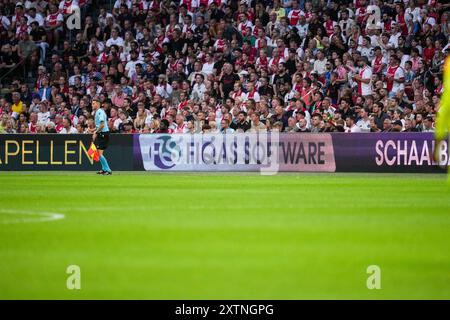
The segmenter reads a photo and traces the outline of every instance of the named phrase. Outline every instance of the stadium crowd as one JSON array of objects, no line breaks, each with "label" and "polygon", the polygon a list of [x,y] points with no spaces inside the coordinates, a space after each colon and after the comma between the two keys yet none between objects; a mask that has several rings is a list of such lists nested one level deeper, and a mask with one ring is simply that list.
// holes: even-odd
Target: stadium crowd
[{"label": "stadium crowd", "polygon": [[[23,1],[0,0],[0,78],[3,86],[0,101],[0,133],[93,133],[95,129],[91,106],[92,98],[98,97],[107,113],[110,132],[122,133],[147,133],[252,132],[271,131],[294,132],[432,132],[442,90],[442,63],[450,51],[450,5],[447,0],[245,0],[241,1],[225,0],[119,0],[112,2],[81,0],[29,0]],[[69,22],[80,17],[81,29],[71,29]]]}]

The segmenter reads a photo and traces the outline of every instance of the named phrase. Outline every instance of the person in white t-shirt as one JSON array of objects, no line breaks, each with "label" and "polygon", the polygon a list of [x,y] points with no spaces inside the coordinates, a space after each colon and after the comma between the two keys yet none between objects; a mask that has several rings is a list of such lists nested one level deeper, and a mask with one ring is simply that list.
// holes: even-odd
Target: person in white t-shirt
[{"label": "person in white t-shirt", "polygon": [[11,24],[11,21],[7,18],[9,17],[4,16],[0,11],[0,29],[2,28],[6,30],[8,30]]},{"label": "person in white t-shirt", "polygon": [[191,96],[191,100],[196,102],[200,102],[203,100],[203,96],[206,91],[206,87],[204,83],[204,75],[200,73],[197,73],[195,77],[195,83],[192,90]]},{"label": "person in white t-shirt", "polygon": [[121,5],[126,5],[130,10],[132,7],[132,1],[130,0],[116,0],[113,6],[113,7],[112,11],[113,15],[118,16],[119,14]]},{"label": "person in white t-shirt", "polygon": [[106,45],[107,47],[111,47],[112,45],[116,45],[120,48],[122,48],[124,44],[124,41],[122,37],[120,37],[117,29],[113,29],[111,32],[111,38],[110,38],[106,41]]},{"label": "person in white t-shirt", "polygon": [[370,37],[366,36],[367,37],[363,37],[362,41],[362,45],[358,47],[358,51],[362,52],[361,53],[361,56],[364,56],[371,60],[374,58],[374,49],[371,44],[371,40]]},{"label": "person in white t-shirt", "polygon": [[359,119],[356,124],[356,126],[360,128],[361,132],[370,132],[370,127],[371,129],[370,122],[369,113],[369,109],[365,108],[361,108],[359,112]]},{"label": "person in white t-shirt", "polygon": [[361,57],[359,61],[359,64],[360,68],[358,72],[358,73],[353,76],[353,80],[357,82],[358,88],[358,95],[363,96],[367,96],[372,94],[372,68],[368,65],[368,61],[367,57]]},{"label": "person in white t-shirt", "polygon": [[317,53],[317,60],[315,60],[313,68],[313,71],[317,73],[320,76],[322,76],[327,72],[326,65],[328,61],[325,57],[324,53],[322,50],[318,50]]},{"label": "person in white t-shirt", "polygon": [[402,36],[401,29],[400,25],[395,22],[393,22],[392,25],[392,29],[390,35],[391,33],[388,43],[388,45],[393,48],[399,48],[399,42],[398,38]]},{"label": "person in white t-shirt", "polygon": [[135,51],[131,51],[130,55],[131,57],[130,62],[129,60],[125,66],[125,72],[128,76],[128,77],[133,79],[136,73],[136,65],[139,64],[143,64],[143,60],[139,60],[139,52]]},{"label": "person in white t-shirt", "polygon": [[24,15],[27,17],[27,24],[30,26],[32,22],[36,21],[37,23],[38,21],[39,26],[43,27],[45,21],[43,16],[39,13],[37,13],[35,8],[33,7],[28,10],[28,14]]},{"label": "person in white t-shirt", "polygon": [[156,93],[162,97],[167,99],[171,97],[173,90],[172,86],[169,83],[168,85],[166,77],[164,74],[160,74],[158,77],[158,84],[156,87]]},{"label": "person in white t-shirt", "polygon": [[420,12],[419,23],[423,25],[423,24],[427,23],[432,26],[434,26],[436,23],[436,19],[430,16],[428,16],[428,10],[426,9],[422,9]]},{"label": "person in white t-shirt", "polygon": [[72,126],[72,123],[70,119],[66,117],[64,117],[63,120],[63,127],[59,133],[60,134],[74,134],[78,133],[75,127]]},{"label": "person in white t-shirt", "polygon": [[345,132],[352,133],[357,133],[361,132],[361,128],[355,124],[355,120],[354,116],[347,116],[346,121],[346,123]]},{"label": "person in white t-shirt", "polygon": [[414,24],[419,22],[420,18],[420,7],[415,4],[415,1],[409,1],[409,5],[408,8],[405,9],[405,21],[408,23],[411,19]]},{"label": "person in white t-shirt", "polygon": [[211,53],[208,53],[206,56],[206,60],[202,67],[202,70],[201,70],[204,74],[209,75],[213,73],[214,67],[214,61],[213,57]]},{"label": "person in white t-shirt", "polygon": [[46,125],[50,120],[50,113],[47,108],[47,105],[44,103],[39,103],[39,112],[37,113],[38,119],[37,121],[38,125]]}]

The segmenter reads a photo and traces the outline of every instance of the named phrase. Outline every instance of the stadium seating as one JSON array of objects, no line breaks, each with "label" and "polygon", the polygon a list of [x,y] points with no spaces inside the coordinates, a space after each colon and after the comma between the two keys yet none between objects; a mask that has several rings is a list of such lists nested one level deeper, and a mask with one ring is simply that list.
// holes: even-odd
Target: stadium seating
[{"label": "stadium seating", "polygon": [[286,132],[433,132],[442,88],[442,62],[449,52],[449,3],[443,1],[295,0],[290,1],[248,0],[239,1],[223,0],[139,1],[132,0],[102,1],[71,0],[51,2],[39,1],[11,1],[0,4],[1,53],[0,58],[0,133],[92,133],[91,99],[98,97],[107,113],[109,130],[115,133],[141,133],[260,132],[276,130]]}]

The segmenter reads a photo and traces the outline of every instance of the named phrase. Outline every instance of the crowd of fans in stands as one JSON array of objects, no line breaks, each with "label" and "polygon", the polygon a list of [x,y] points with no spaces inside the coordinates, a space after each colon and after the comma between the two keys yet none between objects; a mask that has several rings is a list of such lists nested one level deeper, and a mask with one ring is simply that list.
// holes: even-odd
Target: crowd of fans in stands
[{"label": "crowd of fans in stands", "polygon": [[[31,0],[23,1],[0,0],[0,77],[3,86],[0,101],[0,133],[93,133],[95,129],[91,106],[92,97],[98,97],[107,113],[109,130],[119,133],[141,133],[260,132],[269,131],[292,132],[432,132],[442,90],[442,65],[450,50],[450,3],[442,0],[218,0],[119,0],[112,2],[77,0]],[[80,16],[81,29],[71,29],[69,22]]]}]

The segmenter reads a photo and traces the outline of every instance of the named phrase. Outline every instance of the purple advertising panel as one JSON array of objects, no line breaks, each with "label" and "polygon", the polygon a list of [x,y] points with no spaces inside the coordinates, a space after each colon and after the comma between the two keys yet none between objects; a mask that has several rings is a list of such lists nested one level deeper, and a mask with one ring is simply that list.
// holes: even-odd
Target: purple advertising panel
[{"label": "purple advertising panel", "polygon": [[333,149],[333,142],[331,134],[290,133],[280,134],[278,153],[279,165],[279,171],[286,172],[332,172],[336,171],[336,164]]},{"label": "purple advertising panel", "polygon": [[134,135],[134,148],[135,168],[148,171],[259,171],[265,174],[271,174],[284,171],[300,172],[304,171],[315,172],[333,172],[337,169],[334,157],[332,136],[328,134],[308,134],[250,133],[225,134],[162,134]]},{"label": "purple advertising panel", "polygon": [[433,159],[433,154],[435,145],[435,141],[432,133],[355,133],[347,134],[341,133],[332,135],[333,140],[334,152],[337,167],[335,171],[344,172],[445,172],[446,168],[449,164],[448,149],[448,141],[443,141],[439,146],[441,153],[441,157],[439,165]]}]

